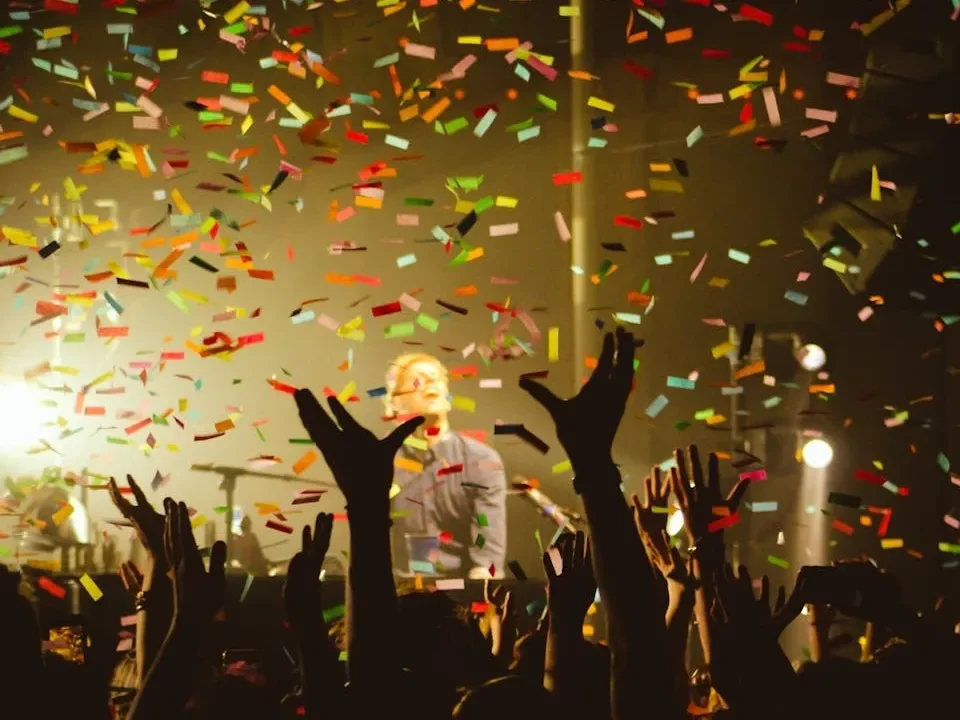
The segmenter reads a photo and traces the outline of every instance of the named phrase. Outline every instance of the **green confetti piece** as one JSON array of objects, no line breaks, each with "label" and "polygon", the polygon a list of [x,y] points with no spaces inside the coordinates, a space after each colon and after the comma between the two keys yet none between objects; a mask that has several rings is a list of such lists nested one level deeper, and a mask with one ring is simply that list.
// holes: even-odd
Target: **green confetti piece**
[{"label": "green confetti piece", "polygon": [[528,118],[528,119],[518,123],[511,125],[506,128],[506,132],[511,133],[515,132],[519,132],[523,130],[533,126],[534,122],[534,118]]},{"label": "green confetti piece", "polygon": [[491,196],[487,196],[475,202],[473,210],[477,215],[495,206],[495,199]]},{"label": "green confetti piece", "polygon": [[708,419],[714,416],[715,412],[713,408],[708,408],[697,411],[694,416],[695,420],[699,421],[703,421]]},{"label": "green confetti piece", "polygon": [[536,93],[536,98],[542,105],[552,111],[556,111],[558,106],[557,101],[547,96],[540,93]]},{"label": "green confetti piece", "polygon": [[9,26],[0,27],[0,39],[9,37],[23,33],[23,28],[18,25],[13,25]]},{"label": "green confetti piece", "polygon": [[397,52],[379,58],[374,61],[374,68],[382,68],[392,64],[398,63],[400,58],[399,53]]},{"label": "green confetti piece", "polygon": [[481,513],[476,516],[479,527],[488,527],[489,523],[486,515]]},{"label": "green confetti piece", "polygon": [[127,438],[123,438],[111,436],[107,436],[106,441],[110,444],[125,445],[129,445],[130,443]]},{"label": "green confetti piece", "polygon": [[444,126],[444,130],[447,135],[452,135],[468,127],[469,125],[468,120],[462,116],[448,122]]},{"label": "green confetti piece", "polygon": [[691,422],[685,420],[681,420],[674,424],[674,429],[679,432],[687,429],[692,426]]},{"label": "green confetti piece", "polygon": [[439,327],[439,320],[425,314],[419,313],[416,320],[417,324],[429,331],[429,332],[436,333]]},{"label": "green confetti piece", "polygon": [[686,378],[672,376],[668,376],[667,381],[667,387],[690,390],[694,390],[696,386],[696,382]]},{"label": "green confetti piece", "polygon": [[588,148],[605,148],[609,142],[605,139],[601,138],[591,137],[588,141]]},{"label": "green confetti piece", "polygon": [[[227,164],[233,164],[230,158],[213,151],[207,151],[206,155],[207,159],[218,161]],[[253,193],[238,193],[241,197],[245,197],[245,199],[250,199],[255,198],[254,201],[259,203],[259,194]]]},{"label": "green confetti piece", "polygon": [[186,301],[174,290],[167,291],[166,297],[179,309],[184,313],[188,313],[190,309]]},{"label": "green confetti piece", "polygon": [[434,203],[434,199],[410,197],[411,198],[404,198],[404,206],[411,207],[431,207]]},{"label": "green confetti piece", "polygon": [[234,82],[230,84],[230,92],[234,94],[252,94],[255,92],[253,83]]},{"label": "green confetti piece", "polygon": [[486,541],[482,534],[478,534],[475,540],[476,547],[481,548],[485,547]]},{"label": "green confetti piece", "polygon": [[956,224],[951,227],[951,233],[955,235],[956,235],[960,234],[960,222],[959,220]]},{"label": "green confetti piece", "polygon": [[762,404],[765,409],[771,409],[776,407],[781,404],[782,400],[781,396],[773,396],[763,400]]},{"label": "green confetti piece", "polygon": [[784,569],[790,569],[790,563],[785,559],[772,555],[768,555],[767,559],[769,564]]},{"label": "green confetti piece", "polygon": [[246,23],[242,21],[240,21],[224,28],[220,31],[236,35],[242,35],[246,33],[248,29]]},{"label": "green confetti piece", "polygon": [[399,323],[388,326],[384,329],[384,335],[385,339],[395,339],[414,335],[415,331],[415,327],[413,322],[405,322],[403,323]]},{"label": "green confetti piece", "polygon": [[944,473],[948,473],[950,471],[951,465],[950,461],[945,454],[941,452],[938,454],[937,461],[938,465]]},{"label": "green confetti piece", "polygon": [[342,618],[345,614],[345,605],[342,604],[325,609],[322,614],[325,623],[329,623]]},{"label": "green confetti piece", "polygon": [[289,438],[288,441],[289,444],[298,445],[314,445],[314,441],[309,438]]}]

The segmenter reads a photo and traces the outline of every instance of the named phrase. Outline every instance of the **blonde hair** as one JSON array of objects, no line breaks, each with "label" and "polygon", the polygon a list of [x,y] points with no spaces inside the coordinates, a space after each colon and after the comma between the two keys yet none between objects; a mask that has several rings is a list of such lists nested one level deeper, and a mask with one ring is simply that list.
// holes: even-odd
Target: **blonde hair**
[{"label": "blonde hair", "polygon": [[386,415],[393,418],[398,415],[395,405],[396,392],[403,385],[412,366],[419,363],[430,363],[441,371],[444,381],[447,381],[448,375],[446,366],[437,358],[427,353],[419,352],[402,354],[393,360],[386,374],[386,387],[387,391],[384,400]]}]

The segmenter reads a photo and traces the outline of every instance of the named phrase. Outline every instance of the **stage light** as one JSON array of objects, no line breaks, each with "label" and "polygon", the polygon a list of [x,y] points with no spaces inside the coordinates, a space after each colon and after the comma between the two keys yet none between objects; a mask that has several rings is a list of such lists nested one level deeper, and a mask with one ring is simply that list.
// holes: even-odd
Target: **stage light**
[{"label": "stage light", "polygon": [[38,392],[32,387],[16,381],[0,380],[0,449],[11,451],[34,445],[43,434],[44,425],[48,419]]},{"label": "stage light", "polygon": [[684,516],[681,510],[677,510],[671,514],[668,519],[666,529],[669,536],[673,537],[679,534],[683,530],[684,524]]},{"label": "stage light", "polygon": [[826,441],[820,438],[815,438],[808,441],[803,447],[801,451],[801,455],[804,463],[809,467],[816,469],[823,469],[830,465],[833,459],[834,452],[832,446]]},{"label": "stage light", "polygon": [[815,372],[823,368],[826,363],[827,356],[825,350],[817,344],[808,344],[803,346],[797,354],[797,359],[802,368],[810,372]]}]

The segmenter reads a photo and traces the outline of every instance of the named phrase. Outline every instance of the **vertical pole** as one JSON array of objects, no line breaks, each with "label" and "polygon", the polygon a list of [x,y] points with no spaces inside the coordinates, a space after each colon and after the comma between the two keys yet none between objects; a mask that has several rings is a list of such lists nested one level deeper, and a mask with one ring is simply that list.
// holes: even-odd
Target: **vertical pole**
[{"label": "vertical pole", "polygon": [[[590,248],[592,225],[590,214],[592,199],[590,192],[593,180],[586,150],[589,134],[589,117],[586,110],[589,89],[583,80],[572,79],[571,107],[572,141],[572,171],[582,173],[582,181],[572,185],[572,220],[570,248],[571,265],[581,269],[582,273],[572,272],[573,375],[572,380],[574,393],[579,389],[579,376],[582,370],[582,360],[588,352],[587,344],[591,335],[591,322],[587,312],[592,294],[590,276],[592,269]],[[572,70],[590,72],[591,44],[590,0],[573,0],[574,13],[570,20],[570,49]]]}]

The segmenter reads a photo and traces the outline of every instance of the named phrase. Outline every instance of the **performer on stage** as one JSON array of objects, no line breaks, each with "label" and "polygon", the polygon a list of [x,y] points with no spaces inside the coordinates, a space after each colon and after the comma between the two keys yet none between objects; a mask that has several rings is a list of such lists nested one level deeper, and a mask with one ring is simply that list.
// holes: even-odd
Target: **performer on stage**
[{"label": "performer on stage", "polygon": [[494,449],[472,438],[450,430],[448,416],[451,407],[446,368],[439,360],[427,354],[415,353],[396,358],[388,372],[386,402],[388,416],[400,419],[422,414],[427,420],[398,452],[392,493],[394,510],[402,515],[394,519],[394,556],[396,566],[405,571],[429,572],[429,562],[435,574],[474,578],[503,577],[506,551],[506,479],[501,458]]}]

